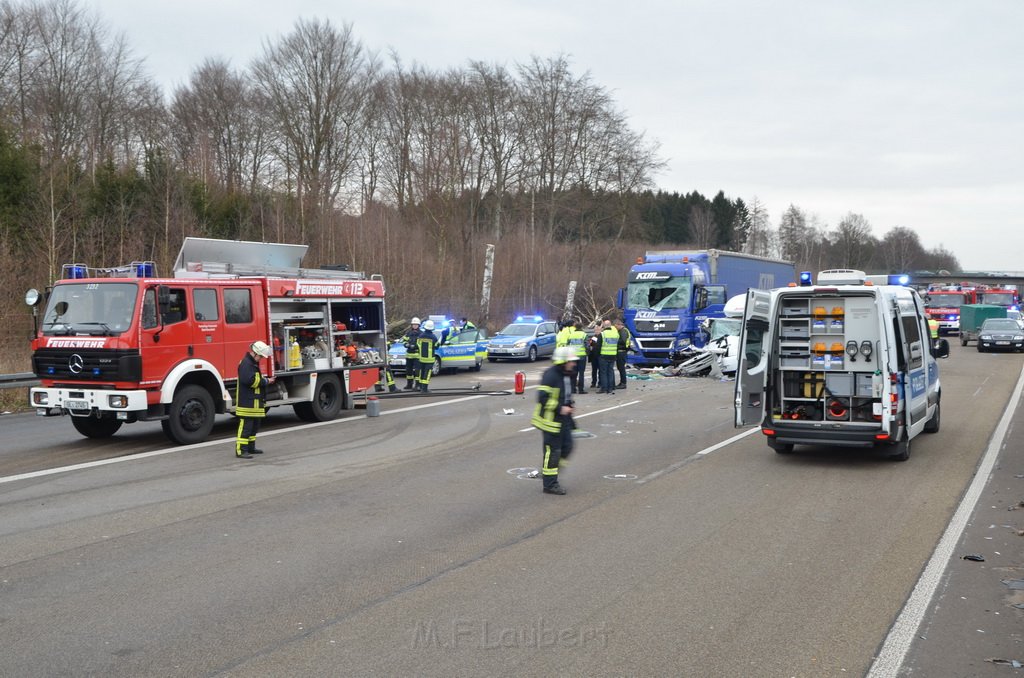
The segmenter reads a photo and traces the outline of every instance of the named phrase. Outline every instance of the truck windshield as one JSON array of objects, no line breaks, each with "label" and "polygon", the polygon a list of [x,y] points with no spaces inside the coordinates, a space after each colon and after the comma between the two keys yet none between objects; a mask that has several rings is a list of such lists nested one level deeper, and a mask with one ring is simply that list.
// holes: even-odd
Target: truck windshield
[{"label": "truck windshield", "polygon": [[933,294],[926,297],[926,306],[933,307],[952,307],[959,308],[963,303],[963,294]]},{"label": "truck windshield", "polygon": [[42,330],[44,335],[86,334],[104,336],[118,335],[128,329],[133,319],[137,295],[137,285],[133,283],[73,283],[56,285],[51,292],[42,321]]},{"label": "truck windshield", "polygon": [[1004,306],[1011,306],[1014,302],[1014,295],[1010,292],[984,292],[982,299],[983,303],[988,304]]},{"label": "truck windshield", "polygon": [[649,309],[657,311],[676,308],[688,308],[690,303],[692,288],[692,279],[688,277],[673,277],[664,281],[641,281],[629,283],[627,289],[626,307],[632,309]]}]

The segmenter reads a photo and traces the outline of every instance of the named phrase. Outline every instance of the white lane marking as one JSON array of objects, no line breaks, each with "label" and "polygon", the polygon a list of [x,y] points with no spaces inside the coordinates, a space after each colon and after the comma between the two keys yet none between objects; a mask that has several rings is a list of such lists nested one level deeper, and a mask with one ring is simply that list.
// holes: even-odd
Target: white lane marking
[{"label": "white lane marking", "polygon": [[867,674],[867,678],[895,678],[899,672],[907,653],[951,558],[954,550],[987,483],[1024,389],[1024,369],[1022,369],[1009,403],[995,430],[975,476],[903,608],[890,630],[879,653]]},{"label": "white lane marking", "polygon": [[[602,409],[576,416],[575,419],[581,419],[593,415],[613,410],[643,402],[640,400],[635,400],[624,403],[617,404],[607,408]],[[519,432],[526,432],[538,430],[531,426],[531,427],[520,429]]]},{"label": "white lane marking", "polygon": [[709,454],[727,446],[752,434],[760,431],[760,427],[755,427],[695,453],[692,455],[660,470],[654,472],[636,481],[639,484],[643,484],[681,467],[695,459]]},{"label": "white lane marking", "polygon": [[[221,439],[209,440],[189,445],[171,447],[133,455],[106,459],[9,476],[0,477],[0,484],[93,468],[116,463],[134,461],[179,452],[184,452],[226,444],[234,440],[234,437]],[[366,414],[339,419],[259,432],[260,439],[268,437],[313,428],[340,424],[367,419]],[[492,396],[481,394],[402,408],[381,413],[382,416],[451,404]]]}]

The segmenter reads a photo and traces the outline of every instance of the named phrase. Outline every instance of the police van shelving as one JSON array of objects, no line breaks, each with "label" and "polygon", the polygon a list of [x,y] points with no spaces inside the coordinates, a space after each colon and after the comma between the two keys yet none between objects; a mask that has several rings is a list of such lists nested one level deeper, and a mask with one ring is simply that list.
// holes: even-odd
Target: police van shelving
[{"label": "police van shelving", "polygon": [[921,432],[938,432],[940,423],[941,389],[937,359],[949,356],[949,344],[945,339],[931,340],[924,303],[914,288],[878,283],[859,270],[823,270],[814,286],[807,273],[801,275],[801,285],[771,290],[748,290],[735,391],[735,422],[737,426],[759,425],[770,446],[781,454],[791,452],[796,444],[849,447],[887,446],[891,459],[908,460],[912,441]]},{"label": "police van shelving", "polygon": [[[290,405],[301,420],[323,421],[335,418],[342,409],[353,409],[355,396],[375,387],[386,359],[384,284],[380,278],[342,269],[308,269],[299,267],[308,247],[301,245],[185,238],[176,262],[173,278],[159,278],[151,261],[110,269],[95,269],[72,263],[49,292],[32,344],[32,366],[42,386],[30,390],[30,404],[40,416],[71,415],[76,431],[90,438],[109,438],[125,423],[158,419],[169,439],[182,444],[200,442],[210,434],[216,413],[232,413],[238,364],[252,342],[260,340],[274,347],[274,358],[262,362],[262,372],[277,378],[265,395],[267,407]],[[44,300],[32,289],[25,299],[32,307]]]}]

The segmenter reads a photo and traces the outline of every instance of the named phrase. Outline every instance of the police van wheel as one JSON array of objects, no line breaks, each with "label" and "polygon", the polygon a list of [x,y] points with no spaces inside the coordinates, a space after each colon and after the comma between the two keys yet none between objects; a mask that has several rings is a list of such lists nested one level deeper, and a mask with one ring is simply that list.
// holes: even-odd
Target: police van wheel
[{"label": "police van wheel", "polygon": [[909,438],[907,433],[905,433],[905,438],[894,445],[893,449],[894,451],[889,456],[890,460],[902,462],[906,461],[910,458],[911,448],[911,441]]},{"label": "police van wheel", "polygon": [[105,438],[110,437],[116,433],[122,425],[122,421],[112,417],[106,418],[97,418],[92,416],[86,417],[76,417],[72,416],[72,424],[81,435],[90,438]]},{"label": "police van wheel", "polygon": [[528,353],[527,360],[530,362],[535,362],[537,359],[537,350],[536,346],[530,346]]},{"label": "police van wheel", "polygon": [[333,374],[325,374],[318,377],[313,399],[308,402],[296,403],[293,408],[300,419],[310,422],[319,422],[331,420],[337,417],[342,405],[343,396],[340,383],[337,376]]},{"label": "police van wheel", "polygon": [[929,433],[935,433],[939,431],[940,427],[940,422],[941,400],[936,405],[934,412],[932,416],[925,425],[923,431]]},{"label": "police van wheel", "polygon": [[170,407],[168,419],[162,421],[162,427],[166,435],[173,441],[179,444],[190,444],[202,441],[208,437],[213,428],[215,413],[212,397],[206,389],[198,385],[191,384],[183,387],[176,393]]}]

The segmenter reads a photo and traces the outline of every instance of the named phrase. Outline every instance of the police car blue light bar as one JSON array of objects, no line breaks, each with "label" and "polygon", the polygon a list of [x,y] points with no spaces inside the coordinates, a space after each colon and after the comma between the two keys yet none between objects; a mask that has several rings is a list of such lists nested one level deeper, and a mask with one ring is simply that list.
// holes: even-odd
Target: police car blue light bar
[{"label": "police car blue light bar", "polygon": [[531,322],[529,321],[538,322],[543,322],[543,317],[539,315],[520,315],[516,317],[516,322]]}]

